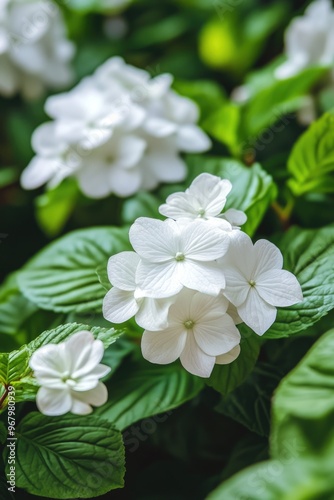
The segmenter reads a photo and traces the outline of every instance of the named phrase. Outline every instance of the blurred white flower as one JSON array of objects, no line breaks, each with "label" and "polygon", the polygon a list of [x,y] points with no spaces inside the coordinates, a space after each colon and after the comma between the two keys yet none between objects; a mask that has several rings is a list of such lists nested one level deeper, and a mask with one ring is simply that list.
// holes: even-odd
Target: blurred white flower
[{"label": "blurred white flower", "polygon": [[220,262],[226,278],[226,287],[223,293],[236,308],[241,319],[259,335],[263,335],[275,321],[277,312],[276,306],[289,306],[301,302],[303,298],[302,290],[295,276],[286,270],[282,270],[283,262],[282,254],[275,245],[265,240],[258,240],[253,247],[251,239],[245,233],[239,232],[237,236],[231,240],[230,249]]},{"label": "blurred white flower", "polygon": [[216,362],[220,364],[226,364],[233,361],[239,353],[240,334],[231,317],[226,312],[229,302],[221,295],[215,298],[196,292],[185,289],[178,295],[177,301],[170,308],[168,318],[168,328],[158,332],[146,330],[143,335],[141,346],[144,358],[153,363],[160,364],[168,364],[179,358],[183,366],[188,372],[201,377],[209,377]]},{"label": "blurred white flower", "polygon": [[69,63],[74,54],[74,45],[66,37],[64,22],[59,7],[53,1],[33,0],[28,1],[18,0],[2,0],[0,4],[0,93],[8,97],[20,91],[27,98],[34,98],[39,96],[45,88],[57,89],[65,87],[71,83],[73,76]]},{"label": "blurred white flower", "polygon": [[180,225],[175,221],[170,219],[163,221],[143,217],[136,220],[130,230],[130,240],[133,247],[142,259],[139,263],[136,274],[136,280],[145,295],[154,298],[171,297],[179,292],[185,287],[212,295],[218,295],[221,289],[225,287],[225,279],[223,271],[215,261],[226,253],[231,239],[222,231],[200,220]]},{"label": "blurred white flower", "polygon": [[297,74],[306,68],[318,65],[331,65],[334,61],[334,11],[331,0],[315,0],[306,10],[304,16],[298,17],[293,20],[286,31],[285,40],[287,60],[283,64],[276,68],[275,75],[278,79],[283,79],[291,77]]},{"label": "blurred white flower", "polygon": [[[141,189],[153,189],[161,182],[178,182],[184,179],[187,172],[185,163],[180,156],[180,152],[197,152],[207,150],[211,144],[205,133],[196,125],[199,114],[196,104],[188,99],[180,96],[170,89],[173,80],[170,74],[151,78],[148,72],[126,64],[120,57],[114,57],[97,69],[93,76],[86,78],[70,92],[51,97],[47,100],[45,109],[54,120],[52,129],[49,125],[49,137],[40,133],[38,145],[34,139],[33,145],[37,154],[22,176],[22,186],[27,189],[38,187],[43,183],[57,184],[65,177],[72,176],[76,177],[83,192],[88,196],[94,198],[107,197],[111,192],[123,197],[132,195]],[[58,151],[46,152],[43,143],[43,137],[47,144],[59,144]],[[56,170],[56,163],[64,166],[60,175]],[[68,156],[71,164],[68,170]]]},{"label": "blurred white flower", "polygon": [[81,331],[73,335],[66,341],[59,344],[48,344],[36,350],[32,355],[29,363],[40,386],[36,399],[37,407],[42,414],[53,416],[61,415],[70,412],[75,414],[84,415],[92,412],[92,406],[102,406],[107,400],[108,395],[106,386],[98,380],[110,372],[110,368],[100,363],[104,353],[103,341],[95,340],[91,332]]},{"label": "blurred white flower", "polygon": [[106,295],[103,302],[103,314],[106,319],[113,323],[122,323],[128,320],[134,316],[138,325],[145,329],[158,330],[165,328],[167,325],[167,318],[169,307],[173,303],[174,298],[156,300],[152,298],[145,297],[144,292],[136,285],[136,271],[141,258],[134,252],[122,252],[109,258],[108,267],[108,276],[113,287]]}]

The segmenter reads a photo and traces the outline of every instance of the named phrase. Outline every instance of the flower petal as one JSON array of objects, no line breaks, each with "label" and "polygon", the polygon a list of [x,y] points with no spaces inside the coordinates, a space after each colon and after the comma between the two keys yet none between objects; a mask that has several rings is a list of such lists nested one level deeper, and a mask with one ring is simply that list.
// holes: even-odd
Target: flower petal
[{"label": "flower petal", "polygon": [[153,331],[157,331],[165,329],[168,325],[167,319],[170,306],[171,306],[176,299],[176,296],[168,298],[160,299],[144,298],[139,310],[136,315],[136,321],[138,325],[147,330]]},{"label": "flower petal", "polygon": [[63,168],[60,161],[55,159],[36,156],[31,161],[22,173],[20,181],[23,188],[28,190],[37,188],[48,182],[51,179]]},{"label": "flower petal", "polygon": [[126,251],[117,254],[111,257],[108,262],[108,277],[112,285],[122,290],[130,291],[134,291],[136,288],[136,284],[135,277],[138,264],[139,264],[140,258],[135,252]]},{"label": "flower petal", "polygon": [[182,242],[181,250],[187,257],[197,261],[209,262],[221,257],[227,252],[230,242],[228,236],[218,229],[216,229],[206,223],[205,221],[198,220],[188,223],[183,229],[181,234]]},{"label": "flower petal", "polygon": [[144,358],[152,363],[161,364],[166,364],[174,362],[175,360],[179,358],[184,348],[187,337],[186,329],[182,330],[181,328],[168,328],[160,332],[144,331],[141,344],[142,353]]},{"label": "flower petal", "polygon": [[39,411],[45,415],[52,416],[57,416],[62,415],[70,411],[72,405],[72,401],[69,389],[60,390],[58,389],[52,389],[41,387],[38,391],[36,398],[36,404]]},{"label": "flower petal", "polygon": [[96,340],[91,332],[86,331],[82,331],[75,334],[66,341],[66,349],[72,359],[72,364],[71,377],[75,379],[89,374],[91,370],[95,368],[100,362],[104,354],[104,347],[101,340]]},{"label": "flower petal", "polygon": [[112,323],[120,324],[130,319],[138,312],[139,306],[137,302],[134,297],[134,293],[131,291],[124,291],[115,287],[108,291],[108,292],[104,298],[103,303],[103,317]]},{"label": "flower petal", "polygon": [[70,412],[76,415],[86,415],[91,414],[93,410],[91,406],[83,401],[81,401],[75,397],[73,395],[72,400],[72,406]]},{"label": "flower petal", "polygon": [[190,195],[195,197],[200,205],[206,210],[205,216],[216,216],[221,212],[225,205],[227,196],[232,189],[232,185],[230,181],[208,173],[204,173],[196,177],[187,191]]},{"label": "flower petal", "polygon": [[230,245],[227,253],[220,261],[225,269],[237,270],[238,274],[241,274],[248,281],[254,277],[252,275],[255,261],[254,258],[254,247],[251,238],[246,234],[240,231],[235,231],[233,238],[230,238]]},{"label": "flower petal", "polygon": [[69,369],[69,365],[70,359],[64,347],[64,344],[54,345],[56,344],[48,344],[40,348],[33,353],[30,359],[29,364],[33,371],[35,372],[35,376],[40,378],[47,377],[58,379],[60,379],[63,373]]},{"label": "flower petal", "polygon": [[216,364],[223,365],[229,364],[233,362],[239,356],[241,349],[240,350],[240,345],[237,345],[237,346],[227,353],[220,355],[216,357]]},{"label": "flower petal", "polygon": [[210,356],[215,356],[229,352],[233,348],[240,343],[240,334],[231,317],[226,314],[221,314],[220,318],[209,319],[209,313],[208,316],[203,322],[196,323],[193,329],[195,339],[200,348],[207,354]]},{"label": "flower petal", "polygon": [[268,303],[274,306],[289,306],[303,301],[303,296],[300,284],[295,276],[291,273],[285,270],[272,269],[259,275],[256,282],[256,288],[260,296]]},{"label": "flower petal", "polygon": [[234,306],[238,306],[245,302],[248,294],[251,287],[244,275],[240,273],[238,269],[234,268],[229,268],[225,269],[224,265],[221,263],[225,276],[226,282],[226,286],[223,292],[225,296]]},{"label": "flower petal", "polygon": [[201,377],[206,378],[210,377],[212,371],[215,363],[215,357],[209,356],[202,351],[196,342],[193,333],[189,332],[186,337],[186,344],[180,358],[181,363],[184,368],[189,372],[194,375]]},{"label": "flower petal", "polygon": [[273,269],[277,269],[281,270],[283,266],[283,257],[279,249],[272,243],[266,240],[262,239],[257,241],[254,246],[254,259],[253,278],[256,282],[258,276],[266,271],[269,271]]},{"label": "flower petal", "polygon": [[177,145],[179,149],[183,152],[203,152],[208,150],[212,145],[211,141],[207,135],[196,125],[189,124],[187,125],[183,125],[179,128],[177,136]]},{"label": "flower petal", "polygon": [[277,312],[276,308],[266,303],[259,295],[255,288],[251,288],[251,289],[246,300],[242,305],[238,307],[238,313],[243,321],[259,335],[263,335],[270,327],[274,322],[276,318]]},{"label": "flower petal", "polygon": [[105,182],[108,182],[110,187],[110,192],[114,193],[121,197],[126,197],[130,196],[135,193],[140,189],[142,181],[142,173],[139,167],[135,167],[130,169],[126,169],[119,166],[115,161],[115,165],[111,164],[109,167],[108,173],[105,179]]},{"label": "flower petal", "polygon": [[101,382],[99,382],[97,386],[93,389],[84,393],[77,395],[82,401],[84,401],[89,404],[97,407],[101,406],[107,402],[108,398],[108,391],[106,385]]},{"label": "flower petal", "polygon": [[144,259],[146,259],[151,262],[163,262],[174,257],[178,251],[179,232],[177,224],[174,221],[174,226],[168,222],[144,217],[140,217],[131,227],[129,235],[130,241],[136,252]]},{"label": "flower petal", "polygon": [[142,290],[145,297],[149,297],[158,299],[172,296],[177,294],[181,290],[183,286],[180,280],[179,265],[175,260],[163,263],[151,263],[143,260],[139,264],[137,270],[136,278],[139,286]]},{"label": "flower petal", "polygon": [[178,263],[179,271],[179,278],[182,285],[193,290],[195,290],[211,296],[217,296],[225,286],[225,276],[221,268],[216,262],[204,263],[188,260]]}]

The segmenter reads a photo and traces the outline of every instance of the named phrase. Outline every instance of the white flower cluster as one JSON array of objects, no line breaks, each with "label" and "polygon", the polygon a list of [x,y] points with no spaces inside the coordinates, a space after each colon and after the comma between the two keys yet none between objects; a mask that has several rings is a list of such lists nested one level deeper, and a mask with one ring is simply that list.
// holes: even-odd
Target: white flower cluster
[{"label": "white flower cluster", "polygon": [[145,329],[141,345],[144,358],[154,363],[167,364],[179,358],[184,368],[193,374],[203,377],[209,377],[215,364],[227,364],[235,360],[240,351],[240,336],[236,324],[244,322],[259,335],[264,334],[276,319],[276,306],[287,306],[300,302],[303,298],[301,288],[295,276],[288,271],[282,270],[283,258],[277,247],[266,240],[258,240],[254,246],[249,237],[238,228],[247,220],[245,214],[237,210],[229,210],[221,214],[232,186],[230,182],[209,174],[203,173],[195,179],[186,193],[176,193],[168,197],[166,204],[160,206],[160,213],[168,217],[165,221],[148,218],[138,218],[130,229],[130,240],[135,252],[123,252],[111,257],[108,264],[108,277],[113,286],[104,299],[103,308],[104,317],[112,323],[122,323],[134,316],[138,325]]},{"label": "white flower cluster", "polygon": [[20,91],[27,98],[34,98],[39,96],[43,91],[45,87],[56,89],[65,87],[71,83],[73,75],[69,63],[74,54],[74,45],[66,38],[65,27],[59,8],[52,0],[0,0],[0,94],[10,96]]},{"label": "white flower cluster", "polygon": [[330,65],[334,63],[334,9],[330,0],[315,0],[306,10],[304,16],[295,18],[291,23],[288,28],[285,35],[285,39],[287,60],[275,70],[275,76],[280,79],[288,78],[297,74],[306,68],[318,65]]},{"label": "white flower cluster", "polygon": [[83,193],[92,198],[102,198],[112,193],[124,197],[132,195],[141,189],[151,190],[161,182],[175,182],[183,180],[186,175],[186,165],[179,155],[180,152],[203,152],[211,146],[209,138],[196,124],[199,117],[198,107],[192,100],[180,96],[171,89],[172,77],[166,74],[151,78],[148,72],[126,64],[120,57],[114,57],[98,68],[94,75],[86,78],[70,92],[51,97],[46,101],[46,111],[54,120],[39,127],[34,133],[32,142],[36,155],[22,175],[21,182],[24,188],[33,189],[48,182],[52,187],[70,175],[76,177]]},{"label": "white flower cluster", "polygon": [[91,332],[87,331],[80,331],[73,335],[66,341],[59,344],[49,344],[41,347],[34,352],[29,363],[40,386],[36,399],[37,407],[43,414],[53,416],[61,415],[69,412],[82,415],[92,413],[92,406],[100,406],[107,402],[108,395],[107,388],[99,379],[110,373],[110,368],[100,363],[104,353],[103,341],[95,340]]}]

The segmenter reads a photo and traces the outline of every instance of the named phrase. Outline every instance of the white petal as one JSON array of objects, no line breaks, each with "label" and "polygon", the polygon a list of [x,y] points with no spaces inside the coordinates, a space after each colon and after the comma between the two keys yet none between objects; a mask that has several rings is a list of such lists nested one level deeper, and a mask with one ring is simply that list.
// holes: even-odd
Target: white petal
[{"label": "white petal", "polygon": [[245,302],[248,294],[251,287],[247,279],[235,268],[225,268],[223,264],[220,264],[224,272],[226,281],[226,286],[223,292],[227,298],[234,306],[238,306]]},{"label": "white petal", "polygon": [[252,241],[250,237],[241,231],[235,231],[234,237],[230,239],[230,245],[227,253],[220,261],[224,269],[230,269],[234,271],[235,268],[240,274],[244,276],[247,281],[253,279],[253,271],[255,262],[254,255],[254,249]]},{"label": "white petal", "polygon": [[178,246],[179,236],[178,226],[176,224],[172,225],[164,221],[163,221],[142,217],[137,219],[130,229],[129,236],[131,244],[137,253],[144,259],[146,259],[151,262],[163,262],[169,260],[174,257],[179,250]]},{"label": "white petal", "polygon": [[174,362],[175,360],[179,358],[184,348],[186,342],[187,336],[186,330],[181,328],[166,328],[168,329],[158,332],[145,331],[142,338],[141,346],[143,357],[150,362],[158,364],[166,364]]},{"label": "white petal", "polygon": [[216,357],[216,364],[223,365],[229,364],[233,362],[239,356],[240,352],[240,345],[238,345],[235,347],[229,352],[225,354],[220,355]]},{"label": "white petal", "polygon": [[109,184],[108,179],[108,171],[106,166],[102,163],[94,163],[94,167],[93,169],[88,157],[85,164],[76,174],[80,187],[80,188],[85,195],[92,198],[103,198],[109,195],[112,190]]},{"label": "white petal", "polygon": [[153,331],[157,331],[165,329],[168,325],[168,321],[167,321],[169,309],[170,307],[176,299],[176,297],[169,297],[171,298],[158,299],[144,298],[136,315],[136,321],[138,325],[147,330]]},{"label": "white petal", "polygon": [[176,294],[181,290],[183,286],[180,280],[179,273],[179,264],[174,260],[164,263],[152,263],[145,261],[141,261],[138,266],[136,277],[138,284],[142,290],[145,297],[160,298],[170,297]]},{"label": "white petal", "polygon": [[84,401],[89,404],[97,407],[101,406],[107,402],[108,396],[108,392],[106,386],[101,382],[99,382],[97,386],[93,389],[84,393],[76,394],[75,396],[76,398],[80,398],[80,400]]},{"label": "white petal", "polygon": [[172,122],[162,118],[152,116],[145,121],[144,128],[147,133],[156,137],[164,137],[168,136],[172,134],[177,130],[177,126]]},{"label": "white petal", "polygon": [[260,273],[274,269],[282,269],[283,265],[283,257],[279,249],[272,243],[266,240],[261,239],[257,241],[254,246],[254,250],[255,264],[253,270],[253,276],[255,280]]},{"label": "white petal", "polygon": [[139,168],[134,168],[130,169],[120,168],[116,165],[111,167],[108,173],[107,180],[110,186],[110,192],[114,193],[120,197],[127,197],[132,195],[139,191],[141,187],[142,179],[142,174]]},{"label": "white petal", "polygon": [[104,347],[101,340],[95,340],[91,332],[86,331],[82,331],[75,334],[66,341],[66,349],[72,359],[72,366],[71,377],[75,379],[89,374],[89,372],[95,368],[100,362],[104,354]]},{"label": "white petal", "polygon": [[146,141],[140,138],[133,135],[122,136],[118,141],[117,148],[117,163],[118,167],[126,168],[130,168],[138,164],[142,157],[147,146]]},{"label": "white petal", "polygon": [[87,415],[93,412],[91,406],[83,401],[81,401],[74,396],[72,396],[72,400],[71,413],[77,415]]},{"label": "white petal", "polygon": [[59,160],[47,158],[36,156],[31,161],[24,171],[22,173],[20,181],[23,188],[28,190],[37,188],[48,182],[62,167],[61,163]]},{"label": "white petal", "polygon": [[72,404],[70,393],[68,389],[63,390],[53,389],[49,389],[42,386],[38,391],[36,398],[37,407],[42,414],[50,416],[55,416],[62,415],[70,411]]},{"label": "white petal", "polygon": [[169,151],[161,145],[161,149],[157,146],[154,151],[149,151],[144,157],[141,164],[141,168],[147,170],[161,182],[179,182],[184,180],[187,174],[187,168],[183,159],[179,157],[178,153],[174,150]]},{"label": "white petal", "polygon": [[205,294],[199,293],[194,293],[191,299],[191,303],[189,311],[190,317],[196,322],[202,322],[208,319],[216,319],[220,318],[227,310],[229,304],[226,298],[221,294],[217,297],[213,297]]},{"label": "white petal", "polygon": [[188,195],[195,197],[198,202],[205,210],[205,216],[216,216],[221,212],[225,205],[227,196],[230,192],[232,188],[232,185],[230,181],[207,173],[203,173],[196,177],[187,191]]},{"label": "white petal", "polygon": [[113,323],[119,324],[124,322],[130,319],[138,312],[139,306],[137,302],[134,298],[134,293],[131,291],[125,291],[114,287],[107,293],[103,301],[103,314],[104,318]]},{"label": "white petal", "polygon": [[32,355],[29,362],[30,367],[34,370],[36,376],[43,377],[61,378],[62,374],[70,369],[70,358],[67,353],[63,344],[56,345],[54,344],[48,344],[36,350]]},{"label": "white petal", "polygon": [[201,377],[206,378],[210,377],[212,371],[215,363],[215,356],[209,356],[203,352],[197,344],[191,331],[186,336],[186,344],[180,358],[181,363],[186,370],[192,374]]},{"label": "white petal", "polygon": [[300,284],[295,276],[291,273],[285,270],[281,270],[273,269],[274,270],[267,271],[259,275],[256,282],[256,288],[259,294],[265,301],[274,306],[289,306],[303,301],[303,296]]},{"label": "white petal", "polygon": [[240,343],[240,334],[231,317],[226,314],[222,313],[220,318],[209,319],[209,313],[203,322],[196,323],[193,330],[195,339],[200,348],[207,354],[211,356],[215,356],[229,352],[233,348]]},{"label": "white petal", "polygon": [[247,219],[247,216],[243,211],[234,209],[230,208],[232,209],[229,209],[220,216],[224,218],[225,219],[233,226],[239,227],[246,223]]},{"label": "white petal", "polygon": [[197,221],[189,223],[182,231],[182,248],[181,250],[187,257],[197,261],[209,262],[222,257],[227,252],[230,242],[228,236],[220,231],[209,226],[203,221]]},{"label": "white petal", "polygon": [[255,288],[252,288],[249,293],[246,301],[242,305],[238,307],[238,313],[243,321],[259,335],[263,335],[270,327],[274,322],[276,318],[277,312],[276,308],[268,304],[260,297]]},{"label": "white petal", "polygon": [[207,294],[214,296],[217,296],[225,286],[225,276],[220,266],[216,262],[206,263],[197,262],[189,260],[186,260],[178,264],[179,270],[179,278],[183,286]]},{"label": "white petal", "polygon": [[199,216],[197,207],[191,202],[192,198],[186,193],[174,193],[168,197],[166,201],[167,203],[160,206],[159,209],[160,214],[172,218],[176,220],[180,218],[186,218],[195,219]]},{"label": "white petal", "polygon": [[39,154],[45,156],[55,156],[62,153],[65,149],[65,144],[60,141],[56,133],[56,124],[53,122],[48,122],[39,126],[34,132],[32,136],[32,146],[34,150]]},{"label": "white petal", "polygon": [[241,324],[242,322],[242,320],[239,315],[237,311],[237,309],[231,302],[228,306],[226,313],[231,317],[234,322],[235,325]]},{"label": "white petal", "polygon": [[135,280],[136,272],[140,259],[140,258],[135,252],[126,251],[117,254],[111,257],[108,262],[108,277],[112,285],[123,290],[132,291],[136,290],[136,284]]},{"label": "white petal", "polygon": [[179,148],[182,152],[203,152],[209,150],[212,144],[209,138],[198,126],[194,125],[184,125],[180,127],[177,136],[177,144]]}]

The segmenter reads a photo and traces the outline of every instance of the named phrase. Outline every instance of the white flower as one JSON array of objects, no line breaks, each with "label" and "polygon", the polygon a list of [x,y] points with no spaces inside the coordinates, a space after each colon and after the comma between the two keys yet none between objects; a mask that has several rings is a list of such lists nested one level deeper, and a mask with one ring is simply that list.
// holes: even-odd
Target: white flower
[{"label": "white flower", "polygon": [[71,83],[73,75],[69,63],[74,53],[74,45],[66,39],[64,22],[58,7],[53,1],[33,0],[28,1],[16,0],[6,1],[2,0],[0,7],[0,93],[9,97],[19,91],[27,98],[34,98],[39,96],[43,91],[45,87],[55,89],[64,87]]},{"label": "white flower", "polygon": [[100,363],[104,353],[103,343],[99,340],[95,340],[91,332],[81,331],[73,335],[66,341],[59,344],[49,344],[42,347],[33,353],[29,363],[40,386],[37,395],[36,401],[38,409],[45,415],[56,416],[69,412],[82,415],[89,414],[92,410],[91,406],[102,406],[107,400],[107,391],[106,386],[98,380],[110,372],[110,368]]},{"label": "white flower", "polygon": [[170,297],[180,292],[184,286],[188,288],[212,295],[218,295],[220,291],[225,285],[225,279],[223,271],[217,264],[216,259],[223,256],[228,248],[230,239],[224,232],[200,220],[191,222],[185,225],[169,219],[163,221],[147,218],[138,218],[130,230],[130,240],[133,247],[142,259],[138,265],[136,276],[136,281],[146,296],[156,298]]},{"label": "white flower", "polygon": [[[112,193],[122,196],[129,196],[143,189],[153,189],[161,182],[178,182],[183,180],[187,173],[186,165],[179,153],[183,151],[206,151],[210,146],[210,140],[197,125],[198,117],[198,108],[191,100],[177,95],[170,87],[173,79],[169,74],[151,78],[148,72],[126,64],[121,58],[115,57],[106,62],[91,76],[86,78],[70,92],[51,97],[47,100],[45,108],[47,112],[54,120],[48,127],[48,135],[39,133],[39,140],[33,139],[33,147],[37,154],[22,176],[22,186],[29,190],[48,182],[53,186],[65,177],[72,176],[78,179],[79,185],[86,195],[93,198],[105,197]],[[55,164],[60,163],[65,165],[60,176]],[[49,148],[51,143],[55,149],[51,152]],[[71,160],[68,168],[68,155]]]},{"label": "white flower", "polygon": [[158,330],[165,328],[167,325],[167,317],[169,308],[175,298],[157,300],[145,297],[142,290],[136,285],[136,271],[141,258],[134,252],[122,252],[109,258],[108,267],[108,276],[113,287],[106,295],[103,302],[103,314],[106,319],[113,323],[122,323],[134,316],[138,325],[145,329]]},{"label": "white flower", "polygon": [[251,239],[245,234],[240,232],[232,241],[228,252],[220,262],[226,278],[226,287],[223,293],[236,308],[241,319],[259,335],[264,334],[274,322],[276,318],[277,311],[275,306],[289,306],[302,301],[303,297],[300,285],[294,275],[286,270],[282,270],[283,262],[282,254],[276,246],[265,240],[258,240],[253,247]]},{"label": "white flower", "polygon": [[334,61],[334,33],[333,29],[334,19],[334,12],[331,0],[316,0],[307,8],[304,15],[293,20],[287,30],[285,38],[287,61],[278,67],[275,72],[275,76],[279,79],[283,79],[288,78],[297,74],[306,68],[317,65],[331,65]]},{"label": "white flower", "polygon": [[141,346],[144,358],[153,363],[160,364],[172,363],[179,358],[184,368],[192,374],[202,377],[209,377],[216,362],[224,364],[234,360],[239,353],[238,346],[240,342],[240,335],[231,317],[226,313],[228,302],[222,295],[216,298],[196,292],[185,289],[179,295],[176,302],[170,308],[168,318],[168,327],[162,331],[156,332],[146,330],[143,335]]},{"label": "white flower", "polygon": [[203,173],[196,177],[188,189],[184,192],[178,192],[171,195],[167,198],[166,203],[160,206],[159,211],[161,214],[176,220],[185,219],[191,220],[198,219],[209,220],[228,232],[233,228],[237,228],[246,222],[247,218],[245,214],[241,211],[233,209],[229,209],[225,213],[221,213],[226,203],[227,197],[233,187],[230,181],[207,173]]}]

